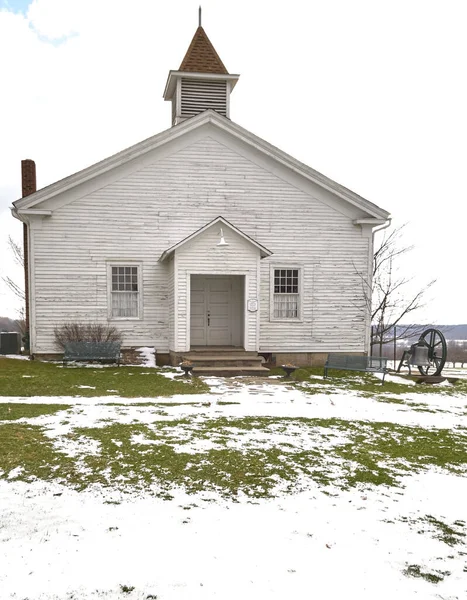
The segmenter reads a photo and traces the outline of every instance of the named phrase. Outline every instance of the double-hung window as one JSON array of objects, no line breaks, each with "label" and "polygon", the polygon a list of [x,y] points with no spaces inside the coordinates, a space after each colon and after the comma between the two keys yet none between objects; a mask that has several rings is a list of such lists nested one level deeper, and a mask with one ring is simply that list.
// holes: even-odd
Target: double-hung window
[{"label": "double-hung window", "polygon": [[273,271],[273,308],[272,313],[273,319],[300,319],[300,269],[275,268]]},{"label": "double-hung window", "polygon": [[140,265],[110,265],[110,317],[116,319],[136,319],[140,317],[140,296],[141,292],[140,275]]}]

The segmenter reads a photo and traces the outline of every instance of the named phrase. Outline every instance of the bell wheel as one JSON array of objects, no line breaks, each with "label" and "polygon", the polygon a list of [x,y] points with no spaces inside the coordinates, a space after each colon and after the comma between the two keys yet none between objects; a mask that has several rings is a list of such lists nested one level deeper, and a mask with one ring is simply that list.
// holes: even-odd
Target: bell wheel
[{"label": "bell wheel", "polygon": [[419,371],[423,375],[437,376],[440,375],[445,364],[447,356],[447,346],[445,338],[441,331],[431,328],[424,331],[419,338],[419,344],[422,344],[428,348],[428,360],[429,364],[425,366],[418,366]]}]

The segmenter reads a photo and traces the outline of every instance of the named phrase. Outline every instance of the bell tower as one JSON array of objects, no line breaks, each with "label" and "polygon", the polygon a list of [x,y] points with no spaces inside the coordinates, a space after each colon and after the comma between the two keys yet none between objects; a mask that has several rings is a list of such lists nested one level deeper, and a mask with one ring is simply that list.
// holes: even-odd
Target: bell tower
[{"label": "bell tower", "polygon": [[227,70],[201,25],[201,7],[199,17],[199,25],[181,64],[178,71],[170,70],[164,93],[164,100],[172,101],[172,127],[206,110],[211,109],[219,113],[225,117],[230,118],[230,95],[240,76],[229,74]]}]

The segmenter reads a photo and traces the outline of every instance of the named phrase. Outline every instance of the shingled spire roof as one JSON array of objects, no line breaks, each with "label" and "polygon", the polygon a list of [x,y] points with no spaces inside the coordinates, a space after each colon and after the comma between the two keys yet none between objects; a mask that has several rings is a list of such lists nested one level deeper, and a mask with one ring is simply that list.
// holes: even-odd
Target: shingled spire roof
[{"label": "shingled spire roof", "polygon": [[188,72],[223,74],[228,74],[227,70],[213,46],[202,26],[199,26],[196,31],[189,47],[178,71]]}]

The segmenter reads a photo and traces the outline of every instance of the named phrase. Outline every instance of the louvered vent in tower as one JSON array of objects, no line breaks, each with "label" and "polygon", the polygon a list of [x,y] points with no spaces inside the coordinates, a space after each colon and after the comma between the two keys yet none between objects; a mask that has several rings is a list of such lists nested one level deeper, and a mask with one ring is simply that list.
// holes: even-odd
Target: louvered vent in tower
[{"label": "louvered vent in tower", "polygon": [[181,83],[181,115],[182,119],[192,117],[208,109],[212,109],[224,116],[228,117],[227,99],[227,81],[222,81],[195,79],[190,79],[182,78]]}]

